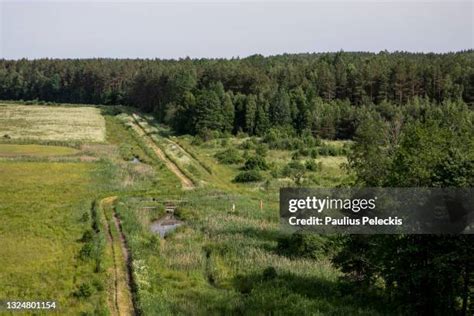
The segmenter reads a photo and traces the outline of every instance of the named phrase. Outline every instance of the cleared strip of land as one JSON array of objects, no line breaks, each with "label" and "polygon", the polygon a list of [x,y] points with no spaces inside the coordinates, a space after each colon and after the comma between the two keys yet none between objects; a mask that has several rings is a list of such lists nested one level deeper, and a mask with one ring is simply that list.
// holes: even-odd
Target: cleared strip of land
[{"label": "cleared strip of land", "polygon": [[47,141],[79,141],[102,142],[105,140],[105,122],[98,109],[93,107],[73,107],[20,105],[4,105],[0,104],[0,137],[7,139],[23,139]]},{"label": "cleared strip of land", "polygon": [[100,206],[105,219],[103,224],[106,231],[109,257],[113,260],[109,273],[111,279],[109,279],[109,307],[112,315],[135,315],[131,290],[131,278],[128,267],[130,258],[124,235],[121,230],[120,221],[115,212],[115,208],[116,196],[101,199]]},{"label": "cleared strip of land", "polygon": [[156,155],[164,162],[168,169],[170,169],[180,180],[184,189],[191,189],[195,188],[193,181],[186,176],[172,161],[168,159],[161,149],[145,131],[136,121],[134,118],[134,121],[130,123],[132,128],[143,140],[148,147],[153,150]]}]

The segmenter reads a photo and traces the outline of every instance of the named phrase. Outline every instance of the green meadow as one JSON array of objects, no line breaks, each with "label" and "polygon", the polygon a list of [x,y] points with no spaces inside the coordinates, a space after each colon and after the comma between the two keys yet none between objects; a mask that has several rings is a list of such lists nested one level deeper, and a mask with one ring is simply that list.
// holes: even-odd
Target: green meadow
[{"label": "green meadow", "polygon": [[[291,179],[283,177],[273,177],[270,170],[264,172],[264,180],[246,184],[235,183],[233,179],[241,170],[242,164],[221,164],[215,157],[217,153],[228,148],[235,148],[242,156],[246,152],[253,154],[256,149],[249,149],[241,144],[259,139],[224,138],[197,143],[195,138],[188,136],[172,137],[168,129],[141,116],[138,121],[153,140],[180,169],[197,183],[195,190],[181,191],[170,178],[168,169],[156,172],[161,181],[139,196],[122,196],[117,206],[133,257],[133,269],[137,288],[135,293],[140,311],[147,315],[177,314],[182,315],[247,314],[257,315],[272,314],[307,314],[309,310],[313,315],[376,315],[389,313],[383,306],[369,302],[371,298],[361,298],[347,291],[345,283],[340,281],[341,273],[333,267],[328,258],[322,257],[316,260],[309,258],[291,258],[278,251],[278,240],[289,235],[279,228],[278,193],[281,186],[294,185]],[[327,185],[335,186],[350,180],[344,168],[346,161],[345,156],[319,156],[313,160],[323,166],[318,171],[310,172],[305,176],[312,179],[312,186]],[[178,206],[175,214],[186,224],[162,239],[150,232],[150,224],[164,213],[164,203],[172,199]],[[280,169],[292,159],[293,152],[281,150],[269,150],[266,156],[273,169]],[[129,126],[131,119],[123,114],[113,117],[106,117],[108,124],[113,124],[118,131],[117,121]],[[143,156],[144,160],[153,161],[157,157]],[[301,163],[314,158],[300,157]],[[121,144],[127,148],[134,148],[132,144],[127,145]],[[334,146],[344,146],[335,141]]]},{"label": "green meadow", "polygon": [[12,162],[0,162],[0,212],[2,219],[0,223],[0,238],[1,242],[0,253],[0,298],[14,300],[49,300],[56,301],[60,310],[66,313],[77,313],[95,308],[104,302],[104,292],[98,290],[88,301],[75,298],[73,294],[82,283],[94,281],[99,284],[101,276],[94,273],[91,263],[78,260],[78,255],[82,245],[79,241],[89,223],[80,219],[90,212],[91,200],[93,194],[95,165],[84,163]]},{"label": "green meadow", "polygon": [[[168,128],[143,115],[133,115],[128,108],[112,112],[99,107],[106,129],[103,143],[66,139],[51,143],[6,139],[0,145],[0,203],[2,246],[0,250],[0,298],[56,300],[64,313],[116,314],[119,309],[130,308],[125,299],[132,295],[135,311],[144,315],[291,314],[336,315],[380,315],[389,313],[373,293],[357,296],[349,291],[340,271],[333,267],[328,256],[308,257],[303,256],[293,257],[281,251],[279,243],[290,235],[279,227],[278,195],[280,187],[293,186],[296,180],[307,186],[337,186],[351,181],[352,177],[345,169],[346,159],[342,154],[327,155],[322,149],[348,147],[344,142],[324,142],[313,148],[314,153],[269,148],[259,149],[263,139],[255,137],[227,137],[204,141],[192,136],[174,136]],[[165,214],[165,204],[171,201],[176,204],[175,216],[185,224],[163,238],[151,232],[150,225]],[[267,167],[260,171],[261,180],[245,183],[235,182],[236,176],[243,171],[245,158],[257,155],[262,150]],[[195,184],[193,189],[183,190],[180,180],[145,139],[149,138],[170,162]],[[307,167],[302,177],[285,172],[292,161]],[[242,159],[231,163],[222,163],[219,154],[229,150]],[[112,208],[101,209],[103,198],[117,196]],[[121,252],[120,238],[122,233],[130,260]],[[121,232],[114,225],[114,212],[120,222]],[[122,286],[113,286],[118,274]],[[137,134],[137,125],[146,133],[141,136]],[[129,266],[131,274],[127,279],[125,266]],[[115,308],[116,297],[123,297]]]},{"label": "green meadow", "polygon": [[75,154],[79,151],[71,147],[55,146],[46,146],[34,144],[0,144],[0,157],[14,157],[18,156],[37,157],[59,156],[66,155],[71,155]]}]

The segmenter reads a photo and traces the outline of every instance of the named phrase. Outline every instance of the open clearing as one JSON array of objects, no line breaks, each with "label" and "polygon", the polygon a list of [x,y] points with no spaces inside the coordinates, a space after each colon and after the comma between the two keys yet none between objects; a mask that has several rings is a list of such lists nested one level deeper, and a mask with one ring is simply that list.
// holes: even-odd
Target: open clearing
[{"label": "open clearing", "polygon": [[39,106],[28,106],[20,105],[0,104],[0,137],[15,139],[25,139],[45,141],[79,141],[102,142],[105,140],[105,122],[98,109],[93,107],[79,107]]},{"label": "open clearing", "polygon": [[[105,144],[92,144],[90,138],[80,138],[82,127],[73,127],[77,112],[63,113],[63,120],[72,126],[58,124],[55,131],[59,144],[73,140],[78,150],[66,147],[33,145],[24,140],[16,141],[12,132],[6,144],[0,144],[0,154],[8,158],[0,162],[0,215],[9,221],[0,223],[0,238],[3,243],[0,253],[0,298],[34,299],[56,299],[65,314],[75,314],[86,311],[96,314],[124,315],[213,314],[267,314],[277,311],[296,311],[303,314],[309,310],[326,314],[343,315],[359,309],[360,314],[377,315],[372,308],[363,306],[349,296],[340,296],[338,279],[341,274],[325,259],[289,258],[278,252],[278,240],[285,235],[279,230],[278,205],[278,187],[288,184],[289,179],[274,177],[269,170],[263,171],[266,181],[243,184],[232,181],[241,170],[242,164],[223,165],[214,157],[225,148],[234,148],[243,156],[256,150],[241,147],[249,139],[229,138],[196,143],[192,136],[169,137],[168,129],[143,115],[107,114],[107,109],[83,107],[103,120],[107,126]],[[322,163],[322,170],[307,173],[317,185],[339,185],[347,177],[341,167],[346,161],[345,157],[320,156],[314,160]],[[171,200],[176,202],[176,217],[184,224],[164,238],[151,232],[149,224],[165,215],[165,205]],[[266,158],[275,170],[281,170],[292,158],[292,151],[270,150]],[[40,162],[42,156],[67,155],[59,159],[77,158],[86,155],[97,158],[88,163]],[[14,130],[17,123],[19,133],[25,132],[17,116],[11,115],[0,128]],[[96,251],[91,251],[89,259],[82,259],[81,254],[87,245],[104,247],[101,255],[95,256]],[[77,110],[81,108],[37,107],[30,108],[44,108],[50,113],[58,109]],[[34,122],[22,121],[32,129],[41,129],[42,125]],[[8,107],[22,111],[30,107],[0,106],[2,112]],[[88,230],[93,237],[89,243],[82,241]],[[265,271],[275,271],[269,279]],[[90,214],[89,220],[83,220],[84,214]],[[301,163],[311,158],[300,157]],[[36,144],[36,139],[24,136]],[[101,130],[100,123],[94,129]]]},{"label": "open clearing", "polygon": [[8,162],[0,162],[0,236],[1,243],[0,250],[0,297],[6,299],[21,299],[56,300],[60,309],[66,314],[73,314],[94,308],[106,295],[98,290],[87,300],[76,299],[73,294],[83,282],[92,282],[100,276],[94,273],[91,262],[82,261],[77,258],[82,245],[79,241],[84,231],[90,224],[81,220],[82,215],[90,211],[93,180],[92,173],[95,165],[86,163]]},{"label": "open clearing", "polygon": [[58,146],[47,146],[32,144],[25,145],[11,144],[0,144],[0,157],[11,157],[22,156],[35,157],[56,156],[71,155],[75,154],[79,151],[73,148]]}]

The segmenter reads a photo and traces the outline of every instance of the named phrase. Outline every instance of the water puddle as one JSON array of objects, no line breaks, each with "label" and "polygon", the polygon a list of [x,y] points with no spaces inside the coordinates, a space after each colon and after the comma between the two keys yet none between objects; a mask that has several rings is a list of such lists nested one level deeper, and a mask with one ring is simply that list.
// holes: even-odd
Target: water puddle
[{"label": "water puddle", "polygon": [[164,237],[169,233],[173,231],[178,227],[183,225],[183,222],[177,219],[172,215],[171,214],[167,214],[161,218],[156,220],[151,223],[150,228],[153,233],[158,234],[163,238]]}]

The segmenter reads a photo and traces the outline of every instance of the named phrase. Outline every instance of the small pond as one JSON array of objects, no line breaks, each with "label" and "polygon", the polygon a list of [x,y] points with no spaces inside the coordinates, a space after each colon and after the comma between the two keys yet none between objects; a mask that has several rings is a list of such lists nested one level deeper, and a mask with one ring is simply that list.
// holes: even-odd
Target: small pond
[{"label": "small pond", "polygon": [[183,222],[175,218],[175,216],[170,214],[167,214],[162,217],[161,218],[154,221],[150,224],[150,228],[153,233],[159,234],[162,238],[164,237],[169,233],[173,231],[178,227],[183,225]]}]

